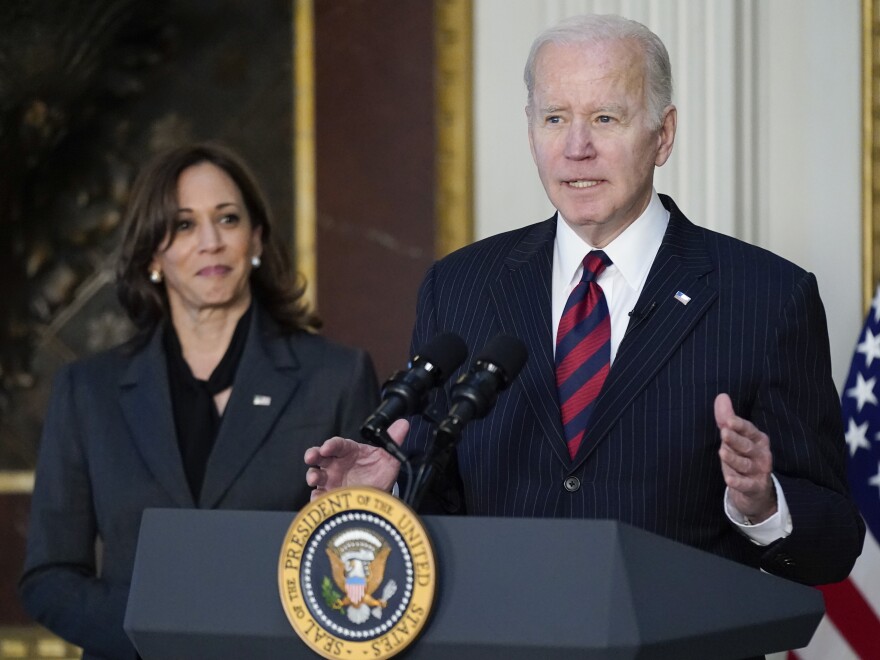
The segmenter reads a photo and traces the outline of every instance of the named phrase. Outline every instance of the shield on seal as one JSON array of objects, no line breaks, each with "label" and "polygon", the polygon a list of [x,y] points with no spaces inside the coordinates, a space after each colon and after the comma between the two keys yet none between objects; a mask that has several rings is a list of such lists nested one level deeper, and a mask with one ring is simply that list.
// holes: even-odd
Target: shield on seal
[{"label": "shield on seal", "polygon": [[346,576],[345,588],[348,596],[353,605],[358,606],[364,597],[366,584],[366,580],[364,577],[351,575],[352,576]]}]

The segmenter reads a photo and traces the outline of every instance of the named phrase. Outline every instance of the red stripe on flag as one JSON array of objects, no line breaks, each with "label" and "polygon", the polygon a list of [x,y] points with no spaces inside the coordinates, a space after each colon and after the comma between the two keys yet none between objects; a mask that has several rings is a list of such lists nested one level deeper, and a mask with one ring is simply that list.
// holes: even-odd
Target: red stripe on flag
[{"label": "red stripe on flag", "polygon": [[842,582],[819,587],[825,597],[826,613],[841,634],[853,650],[862,658],[876,658],[878,640],[880,640],[880,619],[850,578]]},{"label": "red stripe on flag", "polygon": [[790,650],[787,654],[787,660],[798,660],[798,657],[796,653]]}]

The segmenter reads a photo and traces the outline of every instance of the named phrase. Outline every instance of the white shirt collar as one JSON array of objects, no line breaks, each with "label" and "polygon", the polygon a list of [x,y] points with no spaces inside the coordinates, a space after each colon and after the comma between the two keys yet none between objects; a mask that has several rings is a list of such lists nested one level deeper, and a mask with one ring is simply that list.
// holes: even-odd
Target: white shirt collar
[{"label": "white shirt collar", "polygon": [[[652,190],[650,201],[644,212],[606,247],[602,248],[631,289],[640,291],[661,244],[668,225],[669,213],[662,204],[656,190]],[[580,267],[584,257],[590,250],[596,249],[580,237],[568,224],[561,215],[557,213],[557,229],[554,249],[556,260],[554,264],[561,276],[561,281],[571,283],[576,277],[580,277]]]}]

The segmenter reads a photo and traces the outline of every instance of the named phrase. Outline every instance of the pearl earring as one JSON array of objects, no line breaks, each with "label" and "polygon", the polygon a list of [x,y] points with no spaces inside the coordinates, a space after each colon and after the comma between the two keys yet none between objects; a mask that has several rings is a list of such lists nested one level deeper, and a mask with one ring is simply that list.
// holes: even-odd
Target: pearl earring
[{"label": "pearl earring", "polygon": [[256,269],[260,267],[262,262],[260,256],[256,255],[254,255],[251,259],[251,263],[253,268]]},{"label": "pearl earring", "polygon": [[158,269],[152,269],[149,274],[149,278],[152,283],[157,284],[161,283],[163,280],[163,276],[162,272]]}]

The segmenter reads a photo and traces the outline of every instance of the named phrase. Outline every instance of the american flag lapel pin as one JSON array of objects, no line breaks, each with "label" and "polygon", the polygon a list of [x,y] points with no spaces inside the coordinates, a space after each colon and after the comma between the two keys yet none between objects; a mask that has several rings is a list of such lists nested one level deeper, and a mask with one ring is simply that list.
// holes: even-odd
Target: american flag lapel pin
[{"label": "american flag lapel pin", "polygon": [[675,299],[682,304],[686,305],[690,302],[691,298],[682,291],[677,291],[674,296]]},{"label": "american flag lapel pin", "polygon": [[271,403],[271,397],[266,395],[262,395],[256,394],[258,395],[254,395],[253,402],[253,406],[269,406]]}]

